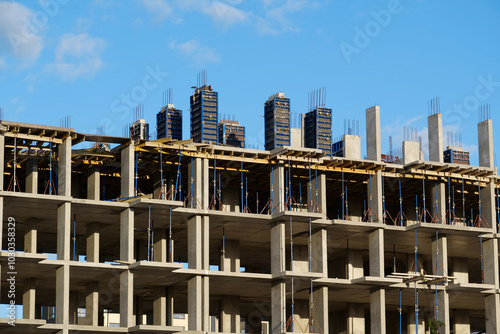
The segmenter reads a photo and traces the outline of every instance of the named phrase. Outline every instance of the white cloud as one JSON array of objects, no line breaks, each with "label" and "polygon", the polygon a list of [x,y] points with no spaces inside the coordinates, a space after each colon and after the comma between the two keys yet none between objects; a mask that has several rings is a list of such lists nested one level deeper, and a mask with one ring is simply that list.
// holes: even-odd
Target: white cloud
[{"label": "white cloud", "polygon": [[218,63],[221,59],[214,48],[209,47],[201,45],[199,42],[193,39],[180,44],[175,41],[171,42],[169,45],[170,48],[191,59],[193,65],[197,66],[209,63]]},{"label": "white cloud", "polygon": [[227,26],[242,22],[248,20],[249,14],[226,3],[216,1],[211,4],[204,7],[203,12],[210,16],[214,22],[222,23],[222,24]]},{"label": "white cloud", "polygon": [[46,70],[50,73],[56,74],[64,80],[72,81],[80,77],[93,77],[102,67],[103,63],[100,57],[102,50],[106,46],[106,42],[100,38],[95,38],[85,34],[64,34],[55,50],[55,61],[47,66]]},{"label": "white cloud", "polygon": [[39,34],[41,29],[46,23],[47,18],[41,17],[40,15],[36,16],[34,12],[22,4],[15,2],[0,1],[0,52],[9,54],[26,63],[30,63],[38,58],[43,47],[43,43],[42,38]]},{"label": "white cloud", "polygon": [[165,20],[165,19],[173,17],[173,9],[171,5],[167,1],[163,0],[135,0],[140,4],[148,11],[153,14],[156,20],[161,21]]},{"label": "white cloud", "polygon": [[295,32],[300,30],[289,16],[293,14],[309,8],[317,8],[319,5],[317,1],[305,0],[261,0],[266,10],[264,17],[260,17],[256,20],[258,31],[263,34],[275,34],[285,32]]}]

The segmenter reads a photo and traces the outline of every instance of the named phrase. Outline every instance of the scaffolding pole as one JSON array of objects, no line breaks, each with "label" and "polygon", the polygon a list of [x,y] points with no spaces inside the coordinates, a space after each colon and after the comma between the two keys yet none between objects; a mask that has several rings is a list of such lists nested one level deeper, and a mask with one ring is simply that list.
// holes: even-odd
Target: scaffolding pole
[{"label": "scaffolding pole", "polygon": [[404,222],[403,205],[402,189],[401,182],[401,178],[399,178],[399,200],[400,212],[400,216],[401,226],[404,226]]},{"label": "scaffolding pole", "polygon": [[344,185],[345,181],[344,176],[344,172],[342,172],[342,194],[341,192],[342,200],[342,220],[345,220],[345,196]]},{"label": "scaffolding pole", "polygon": [[466,221],[466,212],[465,205],[466,201],[465,196],[465,180],[466,179],[462,178],[462,203],[463,207],[462,211],[464,224]]},{"label": "scaffolding pole", "polygon": [[148,207],[148,220],[147,237],[148,237],[147,244],[148,251],[147,254],[147,261],[151,261],[151,246],[150,248],[151,242],[151,204],[149,204]]},{"label": "scaffolding pole", "polygon": [[[290,247],[291,255],[290,260],[291,258],[290,264],[290,268],[292,273],[293,273],[293,257],[294,259],[293,252],[293,230],[292,217],[290,217]],[[292,302],[291,309],[292,307],[291,318],[291,326],[292,324],[291,332],[294,332],[294,318],[293,320],[294,314],[294,277],[292,274],[291,280],[291,285],[292,293],[291,291],[292,298]]]},{"label": "scaffolding pole", "polygon": [[76,214],[74,214],[73,231],[73,239],[72,237],[73,245],[73,261],[76,261]]},{"label": "scaffolding pole", "polygon": [[160,176],[161,180],[160,184],[161,186],[160,195],[160,199],[164,199],[164,184],[163,167],[163,163],[162,150],[160,147]]},{"label": "scaffolding pole", "polygon": [[[179,186],[181,190],[182,189],[180,183],[181,185],[181,166],[182,148],[179,152],[179,156],[178,167],[177,171],[176,180],[175,191],[174,200],[177,200],[177,194],[179,191]],[[182,197],[182,193],[179,194],[179,199],[183,198]]]},{"label": "scaffolding pole", "polygon": [[[415,280],[414,285],[415,305],[415,309],[416,329],[416,334],[418,334],[419,322],[419,304],[417,286],[417,280]],[[415,236],[414,257],[414,271],[415,275],[417,275],[418,267],[418,262],[417,257],[418,253],[417,238],[417,229],[415,226],[415,233],[414,231]]]},{"label": "scaffolding pole", "polygon": [[426,223],[427,212],[426,205],[426,192],[425,181],[425,177],[422,178],[423,190],[423,222]]},{"label": "scaffolding pole", "polygon": [[172,208],[170,205],[169,210],[169,262],[173,263],[173,254],[172,235]]},{"label": "scaffolding pole", "polygon": [[[437,229],[436,230],[436,275],[438,276],[440,275],[439,266],[440,266],[439,259],[439,233]],[[438,321],[439,317],[439,313],[438,294],[438,284],[436,279],[435,288],[435,313],[436,322]]]}]

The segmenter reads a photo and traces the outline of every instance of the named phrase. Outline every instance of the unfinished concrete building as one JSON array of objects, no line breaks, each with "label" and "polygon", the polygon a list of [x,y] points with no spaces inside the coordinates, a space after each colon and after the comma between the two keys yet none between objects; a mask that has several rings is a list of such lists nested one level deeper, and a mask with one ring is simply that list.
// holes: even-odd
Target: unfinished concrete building
[{"label": "unfinished concrete building", "polygon": [[[0,319],[0,331],[7,333],[164,333],[184,332],[265,333],[425,333],[437,325],[442,333],[500,332],[498,201],[499,182],[493,162],[492,120],[486,118],[478,125],[480,166],[443,163],[442,114],[429,115],[429,141],[430,161],[419,160],[419,154],[412,151],[417,145],[405,145],[405,165],[381,162],[380,107],[367,109],[367,159],[326,156],[322,150],[283,147],[267,151],[164,140],[150,141],[79,133],[73,129],[0,121],[0,173],[1,257],[1,305],[23,305],[13,328],[8,317]],[[74,145],[84,142],[109,143],[109,148],[76,149]],[[15,276],[15,296],[6,293],[12,289],[11,276]]]}]

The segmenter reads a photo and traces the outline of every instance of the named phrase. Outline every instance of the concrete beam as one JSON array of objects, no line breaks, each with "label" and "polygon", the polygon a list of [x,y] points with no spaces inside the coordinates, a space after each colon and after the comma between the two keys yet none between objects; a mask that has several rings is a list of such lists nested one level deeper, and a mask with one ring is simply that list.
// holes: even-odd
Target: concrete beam
[{"label": "concrete beam", "polygon": [[57,212],[57,260],[70,260],[70,246],[71,224],[71,203],[63,203],[58,207]]},{"label": "concrete beam", "polygon": [[135,195],[134,182],[135,173],[134,154],[134,145],[130,144],[121,150],[121,196],[122,198],[134,196]]},{"label": "concrete beam", "polygon": [[93,166],[89,168],[87,179],[87,198],[93,200],[100,200],[100,168],[97,166]]},{"label": "concrete beam", "polygon": [[120,217],[120,260],[130,262],[134,262],[134,213],[133,209],[128,208],[121,212]]},{"label": "concrete beam", "polygon": [[31,159],[26,161],[26,192],[29,193],[34,193],[34,194],[38,193],[38,160],[36,159]]},{"label": "concrete beam", "polygon": [[370,310],[371,334],[386,334],[386,320],[385,297],[385,289],[376,289],[371,291],[370,296]]},{"label": "concrete beam", "polygon": [[429,160],[436,162],[444,162],[443,143],[442,113],[438,113],[428,117],[428,130],[429,152]]},{"label": "concrete beam", "polygon": [[58,145],[58,166],[57,170],[58,174],[58,195],[65,196],[71,196],[71,164],[72,142],[71,137],[67,137],[62,143]]},{"label": "concrete beam", "polygon": [[86,297],[85,302],[86,314],[85,319],[86,325],[91,326],[98,326],[99,316],[99,296],[98,281],[91,281],[86,284]]},{"label": "concrete beam", "polygon": [[36,307],[36,278],[29,278],[22,281],[23,286],[23,319],[35,319],[36,315],[35,313]]},{"label": "concrete beam", "polygon": [[366,109],[366,130],[367,152],[367,160],[381,161],[381,139],[380,116],[380,106],[374,106]]},{"label": "concrete beam", "polygon": [[478,143],[479,161],[479,165],[482,167],[494,168],[494,157],[493,134],[493,124],[491,119],[478,123]]},{"label": "concrete beam", "polygon": [[384,235],[384,229],[377,229],[369,234],[369,248],[370,276],[379,277],[385,277],[384,258],[384,242],[385,244]]},{"label": "concrete beam", "polygon": [[100,240],[99,223],[92,223],[87,226],[86,250],[87,262],[100,262]]}]

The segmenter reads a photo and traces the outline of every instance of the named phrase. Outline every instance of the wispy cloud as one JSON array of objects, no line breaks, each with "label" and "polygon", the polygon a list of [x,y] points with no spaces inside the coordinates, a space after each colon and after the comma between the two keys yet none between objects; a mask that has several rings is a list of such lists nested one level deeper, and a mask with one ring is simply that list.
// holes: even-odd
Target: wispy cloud
[{"label": "wispy cloud", "polygon": [[221,59],[219,55],[214,48],[209,47],[201,45],[197,40],[193,39],[187,41],[183,43],[178,43],[174,41],[169,44],[170,49],[177,51],[178,53],[187,57],[190,59],[194,66],[204,65],[210,63],[217,63],[221,61]]},{"label": "wispy cloud", "polygon": [[15,2],[0,1],[0,52],[11,55],[26,64],[33,62],[38,58],[43,48],[43,41],[40,35],[40,28],[34,28],[29,26],[29,22],[33,21],[34,12],[22,4]]},{"label": "wispy cloud", "polygon": [[204,7],[203,12],[210,16],[214,22],[224,24],[222,25],[228,26],[242,22],[246,21],[250,14],[231,5],[218,1],[216,1],[211,4]]},{"label": "wispy cloud", "polygon": [[173,13],[173,9],[172,5],[168,2],[164,0],[136,0],[137,2],[149,12],[150,12],[157,21],[162,21],[168,18],[172,18],[174,17]]},{"label": "wispy cloud", "polygon": [[320,7],[318,1],[304,0],[261,0],[265,10],[264,15],[256,18],[257,28],[260,34],[277,34],[285,32],[295,32],[300,30],[297,24],[289,17],[294,14],[307,9],[312,9]]},{"label": "wispy cloud", "polygon": [[67,34],[63,35],[55,51],[55,61],[47,66],[46,70],[50,73],[60,76],[63,80],[72,81],[81,77],[93,77],[102,67],[103,63],[101,59],[101,52],[107,44],[103,39],[89,36],[88,34]]}]

